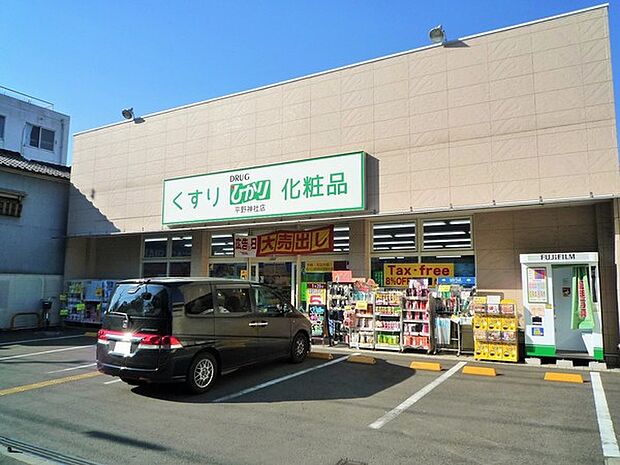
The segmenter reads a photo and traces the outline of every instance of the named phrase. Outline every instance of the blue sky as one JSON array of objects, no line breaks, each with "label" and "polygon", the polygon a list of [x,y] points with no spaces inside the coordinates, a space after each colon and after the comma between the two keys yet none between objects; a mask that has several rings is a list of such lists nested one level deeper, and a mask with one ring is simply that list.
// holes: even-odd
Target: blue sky
[{"label": "blue sky", "polygon": [[[452,39],[596,5],[601,2],[574,0],[514,0],[422,1],[370,0],[174,1],[64,1],[0,0],[0,84],[54,102],[56,110],[71,115],[71,133],[119,121],[122,107],[133,106],[138,114],[146,114],[418,47],[428,44],[427,31],[438,23],[442,24]],[[619,53],[614,41],[618,35],[619,17],[616,0],[610,3],[610,24],[614,70],[618,69]],[[620,95],[617,84],[614,95]]]}]

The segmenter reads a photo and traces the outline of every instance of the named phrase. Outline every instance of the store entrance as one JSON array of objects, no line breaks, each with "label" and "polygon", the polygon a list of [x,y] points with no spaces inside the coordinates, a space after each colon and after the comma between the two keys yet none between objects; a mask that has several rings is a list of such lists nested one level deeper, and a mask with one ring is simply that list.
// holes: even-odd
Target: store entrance
[{"label": "store entrance", "polygon": [[296,268],[295,263],[290,261],[280,262],[261,262],[252,264],[251,269],[251,273],[250,280],[262,283],[275,287],[282,296],[288,297],[291,303],[296,304]]}]

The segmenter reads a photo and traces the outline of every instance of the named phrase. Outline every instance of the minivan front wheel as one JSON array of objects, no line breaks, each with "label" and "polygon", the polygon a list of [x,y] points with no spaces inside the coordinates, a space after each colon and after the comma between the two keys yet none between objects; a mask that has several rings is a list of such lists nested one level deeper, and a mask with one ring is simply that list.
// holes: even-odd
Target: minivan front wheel
[{"label": "minivan front wheel", "polygon": [[214,383],[217,377],[217,361],[213,355],[207,352],[205,352],[198,355],[194,360],[190,367],[187,379],[187,385],[192,392],[200,394],[209,390]]},{"label": "minivan front wheel", "polygon": [[300,363],[304,361],[309,351],[309,341],[307,336],[302,333],[298,333],[293,340],[291,348],[290,360],[294,363]]}]

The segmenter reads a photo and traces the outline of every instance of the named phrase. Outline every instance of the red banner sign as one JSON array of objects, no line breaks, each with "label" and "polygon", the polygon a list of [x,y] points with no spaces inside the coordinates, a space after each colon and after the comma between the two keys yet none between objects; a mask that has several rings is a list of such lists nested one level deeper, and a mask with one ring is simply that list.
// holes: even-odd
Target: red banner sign
[{"label": "red banner sign", "polygon": [[272,233],[258,236],[258,247],[256,256],[289,255],[304,255],[325,252],[332,252],[334,240],[333,225],[331,226],[304,231],[276,231]]}]

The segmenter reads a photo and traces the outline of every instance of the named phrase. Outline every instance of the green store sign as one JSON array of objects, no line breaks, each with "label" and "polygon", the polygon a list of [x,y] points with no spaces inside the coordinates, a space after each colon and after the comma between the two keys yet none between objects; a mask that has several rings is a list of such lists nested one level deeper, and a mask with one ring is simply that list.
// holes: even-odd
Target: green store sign
[{"label": "green store sign", "polygon": [[170,179],[164,181],[163,196],[162,223],[166,225],[287,216],[364,210],[366,197],[365,168],[366,152],[352,153],[291,162]]}]

